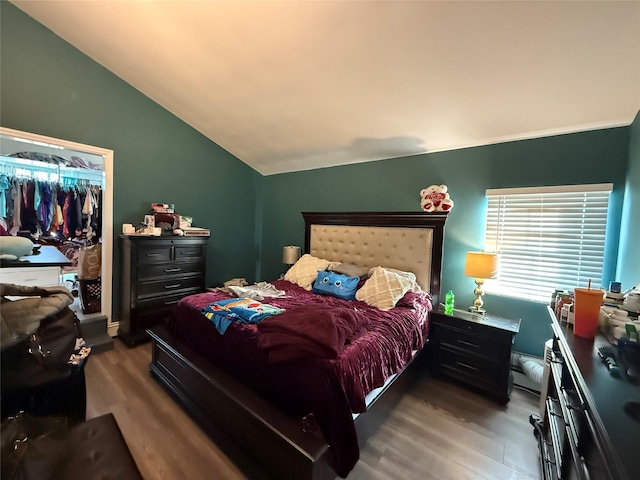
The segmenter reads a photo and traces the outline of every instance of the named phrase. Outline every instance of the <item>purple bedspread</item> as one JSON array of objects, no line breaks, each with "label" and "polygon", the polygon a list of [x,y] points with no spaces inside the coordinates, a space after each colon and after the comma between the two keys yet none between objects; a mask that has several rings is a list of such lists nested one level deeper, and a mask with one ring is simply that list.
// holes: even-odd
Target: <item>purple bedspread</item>
[{"label": "purple bedspread", "polygon": [[[280,316],[301,325],[302,333],[295,348],[280,350],[282,338],[294,335],[276,317],[255,324],[232,323],[223,336],[201,312],[202,308],[214,301],[230,297],[222,292],[210,292],[186,297],[178,304],[176,317],[168,326],[173,335],[276,405],[286,414],[315,422],[330,448],[336,473],[344,478],[359,459],[359,450],[352,413],[365,412],[365,395],[383,384],[388,377],[401,370],[411,361],[413,351],[423,347],[428,335],[428,313],[431,309],[429,295],[409,293],[391,310],[384,312],[359,301],[350,301],[314,294],[284,280],[273,281],[275,287],[288,293],[283,297],[266,298],[263,302],[287,310]],[[313,314],[322,325],[304,326],[305,315],[311,320],[310,306],[332,310],[337,314],[332,316]],[[271,337],[262,338],[261,328],[266,330]],[[291,361],[285,361],[287,355],[292,355]],[[275,322],[272,329],[267,322]]]},{"label": "purple bedspread", "polygon": [[315,305],[303,305],[289,309],[284,312],[264,320],[257,324],[259,335],[258,346],[268,351],[268,360],[274,363],[316,358],[332,359],[337,357],[354,339],[363,334],[370,323],[367,315],[353,308]]}]

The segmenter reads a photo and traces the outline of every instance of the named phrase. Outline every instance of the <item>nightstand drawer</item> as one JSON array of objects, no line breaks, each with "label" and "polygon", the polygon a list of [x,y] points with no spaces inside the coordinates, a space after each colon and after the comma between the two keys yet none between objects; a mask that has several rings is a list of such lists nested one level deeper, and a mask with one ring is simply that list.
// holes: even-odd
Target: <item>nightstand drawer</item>
[{"label": "nightstand drawer", "polygon": [[491,388],[498,386],[500,382],[500,376],[503,370],[497,362],[487,358],[474,355],[470,355],[460,351],[454,350],[441,346],[439,353],[439,362],[441,370],[445,373],[452,376],[458,377],[465,381],[479,386]]},{"label": "nightstand drawer", "polygon": [[493,358],[497,358],[503,348],[504,342],[497,341],[487,336],[486,330],[483,337],[478,333],[476,333],[440,326],[436,332],[437,340],[440,345],[444,347],[451,347],[461,349],[471,353]]},{"label": "nightstand drawer", "polygon": [[492,320],[492,317],[475,317],[471,316],[470,318],[478,318],[478,321],[470,321],[466,319],[440,315],[434,315],[434,323],[436,323],[443,328],[448,329],[455,329],[456,331],[465,332],[472,334],[497,338],[507,337],[512,335],[513,333],[497,328],[487,323]]}]

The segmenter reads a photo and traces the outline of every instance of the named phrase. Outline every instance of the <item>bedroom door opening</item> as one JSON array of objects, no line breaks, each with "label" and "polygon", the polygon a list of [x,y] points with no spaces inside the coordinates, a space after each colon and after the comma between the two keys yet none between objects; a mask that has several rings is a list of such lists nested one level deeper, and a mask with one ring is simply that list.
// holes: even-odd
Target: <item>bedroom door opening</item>
[{"label": "bedroom door opening", "polygon": [[[72,261],[71,266],[60,269],[58,285],[76,286],[78,252],[91,241],[101,247],[99,293],[99,309],[92,313],[106,317],[107,332],[114,337],[118,325],[112,325],[112,262],[113,240],[113,150],[7,128],[0,126],[0,178],[3,188],[5,205],[0,205],[2,226],[12,235],[19,234],[40,240],[47,245],[53,245]],[[23,200],[28,206],[32,216],[16,215],[17,191],[26,196]],[[37,269],[33,281],[38,282]],[[1,281],[11,283],[8,276]]]}]

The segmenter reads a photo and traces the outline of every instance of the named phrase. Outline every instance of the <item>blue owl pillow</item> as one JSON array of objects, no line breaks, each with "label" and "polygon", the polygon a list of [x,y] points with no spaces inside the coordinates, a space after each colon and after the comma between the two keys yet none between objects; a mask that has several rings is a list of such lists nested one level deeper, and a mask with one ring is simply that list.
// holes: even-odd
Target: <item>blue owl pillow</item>
[{"label": "blue owl pillow", "polygon": [[334,296],[346,300],[354,300],[355,298],[356,290],[360,279],[356,277],[351,277],[333,272],[327,271],[318,271],[318,275],[313,285],[312,293]]}]

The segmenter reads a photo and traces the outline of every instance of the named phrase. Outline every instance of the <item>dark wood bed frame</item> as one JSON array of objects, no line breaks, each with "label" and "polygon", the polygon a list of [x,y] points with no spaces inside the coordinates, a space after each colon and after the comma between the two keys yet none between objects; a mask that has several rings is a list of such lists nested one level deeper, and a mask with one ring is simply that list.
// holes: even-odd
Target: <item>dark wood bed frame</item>
[{"label": "dark wood bed frame", "polygon": [[[250,479],[328,480],[337,477],[330,464],[329,448],[323,439],[303,430],[301,419],[288,417],[251,390],[209,362],[182,342],[172,337],[164,326],[147,331],[152,339],[152,360],[149,368],[152,375],[171,392],[183,407]],[[305,252],[309,251],[311,225],[344,225],[422,228],[433,229],[431,287],[434,306],[439,300],[443,242],[446,213],[406,212],[338,212],[332,213],[303,213],[305,221]],[[404,370],[389,378],[385,384],[367,396],[367,411],[354,418],[361,448],[401,397],[412,380],[409,370],[417,371],[417,357],[425,357],[415,352],[414,360]]]}]

